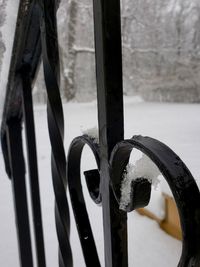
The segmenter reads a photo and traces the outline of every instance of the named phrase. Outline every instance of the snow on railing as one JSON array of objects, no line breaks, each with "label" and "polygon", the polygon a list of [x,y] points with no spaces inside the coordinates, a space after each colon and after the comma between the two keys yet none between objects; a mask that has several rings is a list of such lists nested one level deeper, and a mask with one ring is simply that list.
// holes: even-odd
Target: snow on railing
[{"label": "snow on railing", "polygon": [[83,129],[81,130],[83,135],[87,135],[88,136],[94,140],[94,142],[98,144],[99,142],[99,138],[98,129],[95,125],[94,127],[86,129]]},{"label": "snow on railing", "polygon": [[132,187],[131,185],[134,180],[139,179],[146,179],[151,183],[154,188],[157,188],[159,182],[158,176],[160,175],[160,171],[157,166],[153,163],[151,159],[144,154],[142,154],[142,157],[138,160],[134,164],[130,163],[127,165],[123,175],[123,180],[121,186],[121,194],[120,205],[120,209],[125,210],[126,210],[126,207],[130,204],[131,198],[131,191]]}]

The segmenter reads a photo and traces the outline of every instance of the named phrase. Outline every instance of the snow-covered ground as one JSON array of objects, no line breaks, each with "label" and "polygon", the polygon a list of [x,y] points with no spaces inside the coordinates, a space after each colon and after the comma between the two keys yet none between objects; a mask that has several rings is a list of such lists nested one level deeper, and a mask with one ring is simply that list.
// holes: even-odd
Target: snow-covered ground
[{"label": "snow-covered ground", "polygon": [[[200,177],[198,169],[200,158],[200,116],[200,105],[146,103],[137,101],[133,98],[126,98],[125,111],[125,137],[128,138],[136,134],[147,135],[158,139],[164,142],[177,152],[187,165],[196,179],[200,181]],[[176,266],[181,252],[181,243],[161,231],[155,222],[139,215],[135,212],[129,213],[129,244],[130,266],[141,267],[146,267],[148,262],[148,267],[172,267]],[[47,261],[47,267],[53,267],[58,266],[57,261],[57,243],[54,219],[54,201],[50,169],[50,147],[47,129],[46,114],[46,108],[43,106],[36,106],[35,110],[36,132],[37,136],[39,169],[42,205]],[[17,251],[17,246],[12,198],[11,185],[5,174],[2,157],[2,152],[0,151],[0,217],[0,266],[15,267],[19,266]],[[97,127],[97,117],[96,102],[90,103],[72,103],[64,104],[65,126],[66,131],[65,136],[65,144],[66,152],[72,139],[82,133],[85,129]],[[103,235],[101,209],[92,202],[86,189],[83,178],[83,184],[87,205],[90,215],[100,257],[103,267]],[[71,215],[71,237],[74,254],[74,267],[84,267],[84,263],[74,223],[73,215]],[[82,162],[82,168],[85,170],[95,167],[95,162],[89,149],[85,148],[83,153]],[[159,210],[158,198],[155,198],[153,206],[158,205],[157,210]],[[160,191],[157,192],[160,198]],[[164,191],[169,190],[164,187]]]}]

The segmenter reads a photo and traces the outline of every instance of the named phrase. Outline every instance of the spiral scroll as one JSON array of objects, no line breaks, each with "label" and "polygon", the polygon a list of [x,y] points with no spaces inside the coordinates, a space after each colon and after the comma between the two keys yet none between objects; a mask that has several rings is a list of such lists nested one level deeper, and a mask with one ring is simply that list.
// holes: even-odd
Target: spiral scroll
[{"label": "spiral scroll", "polygon": [[74,138],[71,144],[69,150],[67,164],[67,172],[69,188],[70,196],[77,227],[85,261],[87,267],[100,267],[100,264],[94,240],[91,228],[83,194],[82,190],[81,181],[80,170],[81,156],[83,148],[86,144],[90,147],[93,153],[97,163],[98,169],[85,172],[86,181],[90,195],[93,200],[96,204],[101,204],[100,183],[100,179],[99,170],[100,166],[99,149],[98,145],[93,141],[93,139],[86,135]]},{"label": "spiral scroll", "polygon": [[[112,167],[111,181],[114,193],[118,202],[120,202],[120,187],[122,182],[123,172],[129,159],[131,151],[135,148],[146,154],[158,167],[168,183],[174,196],[179,212],[183,237],[182,255],[178,267],[194,266],[195,267],[200,266],[200,193],[195,181],[187,167],[175,153],[168,147],[162,143],[150,137],[134,136],[132,139],[123,141],[117,144],[113,150],[111,157],[110,163]],[[132,192],[135,192],[132,196],[131,203],[127,209],[127,212],[139,207],[143,207],[147,205],[150,197],[150,187],[147,186],[148,180],[145,184],[141,184],[137,181],[132,183]],[[143,194],[139,193],[140,190]],[[138,199],[138,193],[140,197]]]},{"label": "spiral scroll", "polygon": [[55,12],[56,8],[56,2],[48,0],[50,1],[44,1],[44,20],[42,24],[41,33],[43,58],[44,72],[48,101],[47,107],[48,125],[50,139],[52,150],[51,165],[52,175],[55,197],[55,209],[56,227],[59,244],[59,267],[69,267],[73,266],[71,249],[69,241],[70,227],[69,209],[66,194],[66,188],[67,184],[66,175],[66,160],[63,142],[64,134],[64,123],[63,112],[59,89],[58,83],[59,71],[58,42],[57,41],[56,16]]}]

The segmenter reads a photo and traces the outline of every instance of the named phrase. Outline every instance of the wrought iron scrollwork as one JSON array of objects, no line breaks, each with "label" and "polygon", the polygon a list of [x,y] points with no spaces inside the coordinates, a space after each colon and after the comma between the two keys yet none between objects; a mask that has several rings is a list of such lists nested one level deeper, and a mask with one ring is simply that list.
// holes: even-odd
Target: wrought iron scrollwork
[{"label": "wrought iron scrollwork", "polygon": [[[123,179],[123,173],[129,161],[130,155],[134,148],[146,154],[157,166],[170,186],[177,205],[180,217],[183,238],[182,253],[178,266],[180,267],[189,266],[199,266],[200,244],[200,192],[192,175],[186,166],[182,161],[169,147],[157,140],[149,137],[135,136],[132,139],[119,142],[113,149],[110,160],[110,186],[116,199],[116,202],[119,206],[121,195],[121,187]],[[93,170],[87,171],[86,182],[87,180],[88,189],[92,199],[98,204],[101,198],[99,168],[101,164],[99,154],[99,147],[93,140],[87,136],[82,136],[74,139],[71,144],[68,156],[68,181],[71,200],[78,230],[86,263],[86,266],[91,266],[91,260],[98,259],[86,208],[81,185],[80,170],[80,163],[82,150],[85,144],[89,145],[96,159],[98,170]],[[151,193],[151,184],[146,178],[141,179],[137,179],[132,183],[131,198],[130,203],[126,208],[126,213],[139,208],[147,206],[149,202]],[[94,250],[92,259],[88,252]]]},{"label": "wrought iron scrollwork", "polygon": [[[33,192],[32,196],[33,200],[36,235],[38,265],[45,266],[44,244],[42,237],[42,224],[41,215],[37,208],[40,204],[37,173],[36,150],[34,142],[30,145],[31,135],[34,139],[34,129],[31,96],[31,89],[39,64],[42,52],[48,102],[47,107],[48,124],[52,153],[51,162],[53,183],[55,195],[55,207],[56,227],[59,244],[59,267],[73,267],[71,247],[69,242],[70,228],[69,208],[66,194],[67,184],[69,189],[71,200],[85,261],[87,267],[99,267],[100,263],[86,207],[81,184],[80,165],[83,147],[88,144],[97,162],[97,169],[86,171],[85,176],[87,186],[92,200],[97,204],[102,204],[104,233],[105,267],[128,267],[127,238],[127,213],[137,208],[146,206],[150,200],[151,190],[151,183],[145,179],[137,179],[132,183],[131,200],[125,211],[118,209],[121,195],[121,187],[124,171],[129,161],[131,151],[135,148],[147,155],[158,167],[170,186],[178,208],[181,222],[183,237],[183,248],[178,267],[200,267],[200,192],[190,172],[181,160],[172,150],[162,143],[149,137],[135,136],[129,140],[124,140],[123,110],[122,62],[120,16],[120,0],[94,0],[95,48],[97,79],[98,120],[99,124],[99,144],[87,135],[78,137],[73,140],[69,149],[68,160],[66,160],[63,142],[64,136],[64,119],[61,99],[59,89],[59,59],[56,20],[56,12],[59,1],[52,0],[30,1],[21,1],[13,52],[1,133],[2,144],[7,172],[13,183],[21,260],[21,267],[33,266],[32,250],[25,181],[25,170],[23,155],[21,131],[22,115],[23,113],[29,131],[27,131],[28,138],[29,154],[34,151],[30,158],[30,170],[33,180],[31,185]],[[22,90],[24,95],[24,110],[22,110]],[[17,157],[15,150],[20,151]],[[35,188],[38,193],[34,194]]]},{"label": "wrought iron scrollwork", "polygon": [[93,139],[85,135],[85,136],[75,138],[72,142],[69,149],[67,164],[67,169],[68,183],[71,200],[72,205],[74,214],[82,248],[86,266],[100,266],[100,264],[93,236],[86,207],[81,185],[80,166],[81,160],[81,156],[83,148],[86,144],[90,147],[95,157],[98,168],[98,170],[92,170],[85,173],[86,181],[89,191],[91,197],[93,201],[97,204],[101,204],[100,183],[100,179],[99,170],[100,166],[99,149],[98,145],[94,141]]},{"label": "wrought iron scrollwork", "polygon": [[[112,152],[110,164],[112,168],[111,175],[111,182],[118,204],[120,200],[120,187],[122,182],[123,172],[128,161],[131,152],[135,148],[141,151],[145,154],[157,165],[170,187],[177,205],[181,223],[183,239],[182,254],[178,266],[182,267],[185,266],[199,266],[200,264],[200,192],[192,175],[186,166],[178,156],[168,147],[159,141],[149,137],[135,136],[132,139],[123,141],[116,145]],[[141,206],[143,207],[148,203],[148,199],[150,196],[150,187],[148,187],[148,180],[146,184],[138,182],[132,184],[133,188],[132,200],[130,205],[126,211],[130,211]]]}]

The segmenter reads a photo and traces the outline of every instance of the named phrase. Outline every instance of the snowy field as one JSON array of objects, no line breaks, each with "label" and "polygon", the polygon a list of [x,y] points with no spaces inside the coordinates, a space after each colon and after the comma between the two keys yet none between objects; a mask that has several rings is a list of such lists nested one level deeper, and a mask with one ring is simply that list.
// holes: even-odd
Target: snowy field
[{"label": "snowy field", "polygon": [[[136,134],[147,135],[158,139],[164,142],[172,148],[180,156],[190,169],[195,178],[200,181],[198,169],[200,158],[200,116],[200,105],[172,104],[162,104],[138,102],[133,98],[126,98],[125,111],[125,137],[128,138]],[[172,267],[176,266],[181,252],[181,243],[161,231],[155,222],[139,215],[133,211],[129,216],[129,266],[140,267]],[[48,137],[46,117],[46,108],[43,106],[36,106],[35,110],[36,132],[37,136],[39,168],[42,204],[47,262],[47,267],[53,267],[58,266],[57,261],[57,242],[55,230],[54,215],[54,201],[50,170],[50,146]],[[19,267],[13,210],[11,185],[5,174],[2,158],[2,152],[0,152],[0,175],[1,179],[0,200],[0,237],[0,266],[15,267]],[[85,129],[97,126],[97,119],[96,102],[90,103],[74,103],[64,104],[65,126],[65,144],[66,152],[72,139],[82,133]],[[103,242],[101,208],[95,205],[89,198],[87,190],[84,190],[88,209],[90,213],[91,220],[100,257],[103,267]],[[74,267],[85,267],[74,223],[73,215],[71,215],[71,237],[74,254]],[[83,153],[82,162],[82,169],[85,170],[96,167],[90,151],[86,148]],[[162,190],[167,191],[166,186],[161,183]],[[84,181],[82,186],[85,188]]]}]

